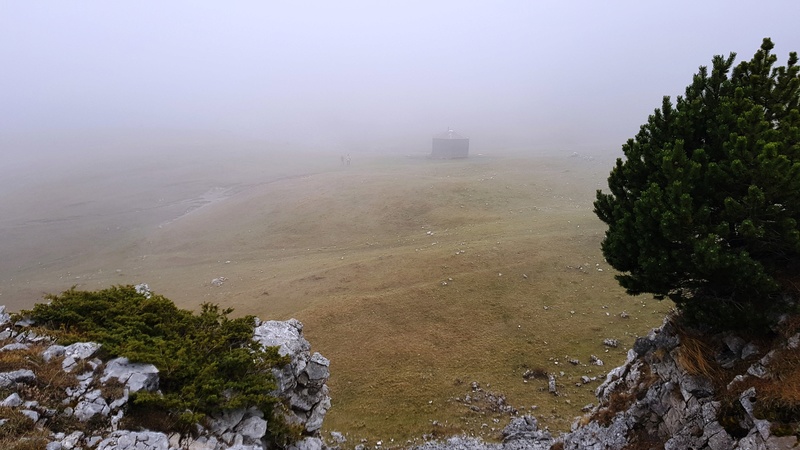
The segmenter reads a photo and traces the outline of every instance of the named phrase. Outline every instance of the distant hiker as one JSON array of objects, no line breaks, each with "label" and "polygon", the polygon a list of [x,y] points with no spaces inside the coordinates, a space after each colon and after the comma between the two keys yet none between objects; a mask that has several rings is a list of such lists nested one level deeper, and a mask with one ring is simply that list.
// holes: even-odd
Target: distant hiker
[{"label": "distant hiker", "polygon": [[351,157],[349,153],[348,153],[346,158],[347,166],[349,166],[351,162]]}]

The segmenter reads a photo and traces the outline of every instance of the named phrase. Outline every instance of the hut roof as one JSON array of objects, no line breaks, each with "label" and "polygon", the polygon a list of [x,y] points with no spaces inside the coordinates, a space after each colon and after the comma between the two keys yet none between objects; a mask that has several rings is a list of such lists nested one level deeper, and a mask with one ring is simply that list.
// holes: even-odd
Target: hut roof
[{"label": "hut roof", "polygon": [[433,136],[436,139],[469,139],[463,136],[462,136],[455,132],[451,129],[450,129],[446,132],[440,133]]}]

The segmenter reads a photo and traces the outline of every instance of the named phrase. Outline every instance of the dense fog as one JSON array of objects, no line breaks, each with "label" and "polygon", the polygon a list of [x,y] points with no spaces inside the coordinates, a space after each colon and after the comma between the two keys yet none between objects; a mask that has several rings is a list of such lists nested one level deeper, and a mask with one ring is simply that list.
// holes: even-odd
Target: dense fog
[{"label": "dense fog", "polygon": [[[431,137],[450,128],[470,139],[470,163],[492,158],[501,167],[515,167],[514,162],[501,162],[507,155],[551,158],[558,166],[572,154],[595,158],[573,193],[589,198],[602,183],[623,142],[635,134],[664,95],[679,96],[699,66],[709,64],[714,54],[738,53],[741,59],[750,58],[766,36],[774,40],[781,65],[800,44],[796,1],[773,1],[757,5],[742,1],[615,2],[449,1],[303,1],[295,2],[127,1],[0,1],[0,150],[4,166],[0,185],[0,302],[16,308],[75,284],[90,287],[158,280],[165,267],[182,268],[160,242],[188,241],[187,248],[218,238],[213,255],[229,250],[230,242],[202,229],[176,232],[177,218],[240,193],[277,201],[268,183],[309,174],[326,174],[345,169],[344,154],[354,156],[347,183],[358,183],[372,172],[366,161],[381,158],[372,168],[393,164],[403,170],[411,155],[421,162],[431,150]],[[241,225],[249,214],[261,213],[261,205],[225,217],[220,233]],[[320,191],[312,181],[298,182],[292,197],[315,202]],[[281,219],[295,224],[326,219],[299,216],[287,195]],[[165,284],[154,287],[182,292],[190,287]],[[198,282],[190,276],[174,275],[174,283]],[[170,255],[159,265],[151,256],[159,252]],[[538,160],[523,167],[540,168]],[[523,180],[539,176],[525,172]]]},{"label": "dense fog", "polygon": [[754,4],[743,1],[694,2],[689,0],[664,3],[571,1],[567,2],[362,1],[240,2],[157,1],[64,3],[56,1],[0,3],[0,142],[4,156],[30,160],[32,151],[76,155],[97,145],[103,153],[137,152],[135,142],[161,142],[164,149],[186,141],[261,141],[264,148],[301,148],[334,151],[426,151],[431,135],[452,128],[471,138],[474,150],[527,149],[534,151],[618,151],[621,143],[636,132],[664,95],[679,96],[699,66],[709,64],[713,55],[734,52],[748,59],[769,35],[783,64],[789,52],[800,48],[796,3],[789,0]]}]

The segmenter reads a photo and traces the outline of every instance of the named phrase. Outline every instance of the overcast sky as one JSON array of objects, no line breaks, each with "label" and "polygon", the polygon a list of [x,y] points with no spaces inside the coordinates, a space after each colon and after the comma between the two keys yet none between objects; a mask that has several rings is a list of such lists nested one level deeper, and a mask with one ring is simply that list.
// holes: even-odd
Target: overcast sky
[{"label": "overcast sky", "polygon": [[472,139],[473,145],[486,150],[494,146],[582,148],[618,150],[626,138],[633,136],[664,95],[680,95],[699,66],[709,64],[713,55],[736,51],[739,59],[752,57],[764,37],[773,37],[780,63],[784,65],[789,51],[800,51],[800,3],[796,0],[774,1],[464,1],[124,1],[0,0],[0,137],[31,132],[38,134],[69,132],[180,130],[340,148],[365,142],[380,148],[382,141],[429,142],[430,136],[451,127]]}]

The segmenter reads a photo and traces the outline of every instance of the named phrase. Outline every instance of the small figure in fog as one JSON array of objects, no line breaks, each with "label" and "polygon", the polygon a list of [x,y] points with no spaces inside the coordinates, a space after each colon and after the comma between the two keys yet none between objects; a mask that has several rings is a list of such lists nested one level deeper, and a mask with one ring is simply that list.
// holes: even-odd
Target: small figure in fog
[{"label": "small figure in fog", "polygon": [[351,162],[351,157],[349,153],[348,152],[346,159],[347,166],[349,166]]}]

